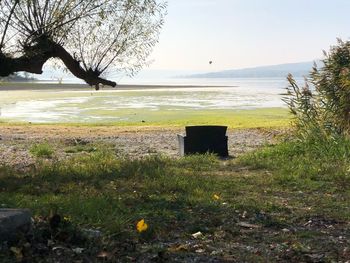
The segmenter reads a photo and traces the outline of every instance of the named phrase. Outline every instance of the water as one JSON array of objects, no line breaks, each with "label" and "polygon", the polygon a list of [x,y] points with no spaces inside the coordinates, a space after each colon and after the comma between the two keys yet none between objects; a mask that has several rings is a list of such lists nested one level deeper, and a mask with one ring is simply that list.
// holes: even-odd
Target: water
[{"label": "water", "polygon": [[[137,88],[124,90],[112,90],[92,91],[91,89],[77,90],[9,91],[0,91],[0,104],[1,110],[0,121],[23,121],[41,123],[54,122],[98,122],[121,121],[132,121],[135,116],[142,114],[154,115],[165,111],[184,112],[210,110],[235,110],[280,107],[286,107],[281,99],[287,85],[287,80],[280,78],[264,79],[260,78],[256,79],[178,79],[146,79],[137,81],[137,84],[159,85],[168,85],[173,86],[161,88],[157,87],[146,89]],[[122,84],[133,84],[136,80],[123,80]],[[182,87],[177,85],[186,85],[191,87]]]},{"label": "water", "polygon": [[118,83],[123,84],[129,84],[162,85],[183,85],[206,86],[232,86],[246,88],[261,88],[284,89],[288,84],[286,78],[179,78],[174,78],[170,77],[168,78],[164,77],[160,78],[136,78],[134,79],[125,77],[120,79]]}]

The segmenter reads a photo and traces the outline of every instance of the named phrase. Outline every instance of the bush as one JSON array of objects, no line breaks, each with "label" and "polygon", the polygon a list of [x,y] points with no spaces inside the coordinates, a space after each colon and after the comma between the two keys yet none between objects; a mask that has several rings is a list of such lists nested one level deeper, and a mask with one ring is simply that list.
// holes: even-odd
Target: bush
[{"label": "bush", "polygon": [[308,78],[305,79],[305,86],[299,87],[291,75],[287,76],[290,84],[287,90],[288,94],[284,99],[295,118],[295,122],[298,134],[302,139],[314,139],[318,140],[318,137],[327,137],[348,136],[350,132],[350,42],[338,40],[338,45],[331,47],[329,53],[324,52],[325,57],[322,61],[322,67],[318,68],[316,64],[313,68]]},{"label": "bush", "polygon": [[284,183],[300,179],[314,181],[334,181],[343,187],[349,187],[350,183],[350,86],[350,41],[344,42],[338,39],[338,45],[331,47],[329,53],[324,53],[325,57],[320,68],[315,64],[303,86],[299,86],[292,75],[288,75],[289,86],[287,90],[287,95],[284,99],[294,117],[294,122],[296,130],[294,140],[282,143],[274,147],[269,147],[243,157],[241,162],[259,169],[264,168],[276,171],[276,178]]}]

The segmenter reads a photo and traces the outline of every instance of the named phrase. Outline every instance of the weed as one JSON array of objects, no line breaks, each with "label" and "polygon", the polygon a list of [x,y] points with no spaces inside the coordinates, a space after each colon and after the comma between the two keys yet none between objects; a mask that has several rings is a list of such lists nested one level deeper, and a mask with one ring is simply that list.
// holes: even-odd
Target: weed
[{"label": "weed", "polygon": [[46,143],[39,143],[41,144],[36,144],[31,147],[30,149],[30,153],[34,155],[35,157],[42,158],[51,158],[54,152],[54,150],[52,146],[50,144]]}]

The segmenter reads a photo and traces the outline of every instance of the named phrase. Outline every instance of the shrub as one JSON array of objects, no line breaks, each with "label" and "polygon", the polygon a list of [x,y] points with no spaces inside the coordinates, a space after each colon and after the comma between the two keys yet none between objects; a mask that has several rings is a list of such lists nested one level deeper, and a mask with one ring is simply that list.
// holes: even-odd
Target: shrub
[{"label": "shrub", "polygon": [[350,131],[350,41],[344,42],[338,39],[338,45],[331,47],[329,53],[324,52],[325,57],[322,61],[322,67],[318,68],[316,64],[313,68],[308,78],[305,79],[305,84],[301,87],[297,84],[292,75],[287,76],[290,84],[287,90],[287,95],[284,99],[295,118],[295,122],[298,133],[302,139],[318,137],[330,137],[342,135],[349,135]]}]

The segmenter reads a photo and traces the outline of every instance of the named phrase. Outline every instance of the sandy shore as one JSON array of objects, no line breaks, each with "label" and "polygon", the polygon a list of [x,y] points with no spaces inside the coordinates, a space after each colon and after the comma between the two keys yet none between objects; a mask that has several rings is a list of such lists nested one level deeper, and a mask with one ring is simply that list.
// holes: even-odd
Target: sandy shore
[{"label": "sandy shore", "polygon": [[[0,165],[10,165],[20,169],[24,169],[31,166],[35,163],[35,158],[30,154],[29,150],[32,145],[43,142],[47,142],[53,145],[56,150],[55,154],[55,158],[60,159],[68,157],[73,153],[67,153],[66,149],[80,143],[87,145],[103,144],[113,148],[116,154],[122,156],[129,156],[133,159],[152,154],[164,154],[175,158],[178,157],[178,149],[177,134],[184,133],[184,129],[174,128],[169,129],[154,127],[124,127],[106,126],[102,127],[76,126],[50,125],[0,125]],[[243,129],[230,129],[227,134],[229,138],[229,153],[233,158],[247,152],[254,150],[266,144],[272,144],[276,142],[276,135],[280,134],[281,130]]]},{"label": "sandy shore", "polygon": [[[85,84],[67,84],[47,83],[43,83],[39,82],[35,83],[27,82],[14,82],[12,83],[0,83],[0,91],[19,90],[79,90],[94,90],[96,89]],[[214,88],[218,87],[223,88],[227,87],[228,88],[237,87],[230,85],[219,85],[221,86],[215,85],[131,85],[121,84],[123,85],[118,85],[114,88],[107,86],[102,87],[101,90],[124,90],[147,89],[159,89],[182,88]]]}]

